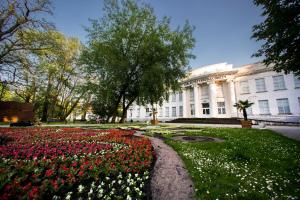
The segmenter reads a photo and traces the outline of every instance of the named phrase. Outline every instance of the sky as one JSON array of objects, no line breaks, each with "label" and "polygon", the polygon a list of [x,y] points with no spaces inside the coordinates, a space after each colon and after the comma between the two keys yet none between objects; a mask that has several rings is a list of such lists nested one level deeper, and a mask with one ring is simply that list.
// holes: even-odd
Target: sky
[{"label": "sky", "polygon": [[[174,29],[178,26],[183,26],[186,20],[196,28],[193,34],[196,40],[195,48],[191,51],[197,58],[190,60],[190,67],[195,68],[215,63],[226,62],[237,67],[262,60],[262,58],[251,57],[260,47],[261,43],[257,42],[251,38],[253,25],[260,23],[263,19],[260,15],[262,11],[253,4],[252,0],[143,0],[152,6],[156,15],[160,20],[163,16],[167,16],[171,18],[171,25]],[[90,23],[88,19],[100,19],[103,13],[103,0],[53,0],[54,10],[54,15],[48,18],[56,25],[57,30],[69,36],[78,37],[84,44],[87,40],[87,34],[84,27],[89,27]]]}]

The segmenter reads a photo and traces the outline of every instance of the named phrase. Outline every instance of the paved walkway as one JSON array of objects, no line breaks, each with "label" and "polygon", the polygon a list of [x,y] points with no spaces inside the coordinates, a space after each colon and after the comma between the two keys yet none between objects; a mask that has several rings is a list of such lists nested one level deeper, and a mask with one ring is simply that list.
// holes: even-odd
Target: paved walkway
[{"label": "paved walkway", "polygon": [[[194,188],[193,183],[190,178],[188,173],[182,161],[175,151],[161,140],[157,138],[150,137],[153,146],[157,156],[157,160],[154,167],[153,174],[151,180],[151,191],[152,199],[157,200],[192,200],[194,196]],[[140,135],[139,133],[136,135]]]},{"label": "paved walkway", "polygon": [[300,141],[300,127],[284,126],[267,126],[266,128],[274,131],[283,135],[292,139],[294,139]]}]

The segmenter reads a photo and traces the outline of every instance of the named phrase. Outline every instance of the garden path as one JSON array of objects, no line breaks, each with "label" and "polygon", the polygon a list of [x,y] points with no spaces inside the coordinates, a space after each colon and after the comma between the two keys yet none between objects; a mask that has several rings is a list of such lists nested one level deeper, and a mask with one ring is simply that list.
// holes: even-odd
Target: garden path
[{"label": "garden path", "polygon": [[[157,159],[154,167],[153,174],[151,180],[151,194],[153,200],[190,200],[194,199],[194,188],[193,183],[190,178],[188,173],[181,159],[173,149],[164,143],[161,139],[150,137],[151,142],[157,155]],[[136,135],[141,136],[141,132],[137,132]]]}]

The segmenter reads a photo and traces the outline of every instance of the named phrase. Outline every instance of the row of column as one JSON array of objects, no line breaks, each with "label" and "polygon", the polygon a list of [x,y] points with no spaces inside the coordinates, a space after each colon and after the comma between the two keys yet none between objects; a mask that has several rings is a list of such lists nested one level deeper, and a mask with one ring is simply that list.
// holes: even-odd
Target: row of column
[{"label": "row of column", "polygon": [[[183,88],[183,117],[193,117],[190,113],[191,112],[190,105],[192,103],[194,104],[195,108],[195,113],[194,117],[198,117],[202,115],[200,108],[201,108],[200,96],[199,91],[199,86],[200,85],[197,84],[193,85],[194,90],[194,101],[192,102],[187,98],[189,94],[187,91],[187,88]],[[217,109],[217,90],[215,82],[214,83],[213,81],[208,83],[208,101],[210,108],[210,117],[217,117],[218,114]],[[236,110],[233,106],[236,102],[235,87],[234,82],[231,80],[227,81],[227,82],[229,89],[229,94],[226,96],[230,96],[227,98],[227,103],[225,100],[226,111],[232,117],[236,116]],[[229,99],[230,102],[228,102]]]}]

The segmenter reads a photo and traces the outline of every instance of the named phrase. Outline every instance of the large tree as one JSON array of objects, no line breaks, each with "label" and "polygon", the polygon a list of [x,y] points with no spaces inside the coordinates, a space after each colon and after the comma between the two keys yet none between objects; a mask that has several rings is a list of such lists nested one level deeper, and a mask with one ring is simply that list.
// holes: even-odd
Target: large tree
[{"label": "large tree", "polygon": [[[140,98],[140,102],[146,102],[147,97],[144,95],[151,95],[151,92],[145,92],[145,90],[156,86],[154,77],[159,73],[161,83],[160,88],[162,92],[155,94],[161,97],[166,96],[170,89],[177,88],[179,80],[185,76],[185,70],[187,69],[189,58],[193,57],[190,51],[194,46],[194,39],[192,35],[193,28],[187,23],[183,27],[172,30],[170,24],[170,19],[166,17],[160,20],[155,16],[152,8],[148,4],[138,3],[132,0],[123,0],[119,1],[106,1],[105,5],[103,18],[96,20],[92,20],[92,26],[88,29],[89,37],[88,47],[83,53],[82,57],[90,73],[94,75],[98,78],[98,84],[109,85],[109,89],[114,91],[110,93],[115,95],[112,115],[113,123],[119,106],[122,105],[122,116],[120,122],[124,122],[126,115],[128,109],[132,103]],[[159,100],[159,98],[154,99]]]},{"label": "large tree", "polygon": [[0,82],[9,80],[9,82],[14,82],[16,77],[18,74],[18,65],[15,64],[19,61],[19,55],[20,51],[30,50],[34,48],[40,49],[43,46],[32,46],[20,39],[25,31],[32,29],[42,31],[51,29],[55,26],[41,17],[44,14],[52,14],[52,8],[50,0],[4,0],[0,2],[0,76]]},{"label": "large tree", "polygon": [[41,40],[48,47],[40,49],[33,48],[29,50],[21,51],[19,53],[18,66],[19,64],[18,77],[18,81],[13,82],[14,93],[24,101],[33,103],[35,109],[38,116],[40,116],[43,121],[45,121],[49,118],[57,118],[64,120],[80,102],[80,101],[87,90],[81,86],[85,82],[81,68],[77,63],[77,59],[79,56],[81,49],[81,44],[78,39],[64,36],[63,34],[55,31],[42,32],[33,30],[27,30],[29,31],[24,31],[20,40],[24,43],[30,44],[30,46],[41,45],[36,43],[36,41]]},{"label": "large tree", "polygon": [[263,56],[265,57],[263,61],[267,66],[272,66],[276,72],[284,71],[285,73],[294,72],[300,76],[300,0],[254,0],[254,2],[257,6],[261,6],[263,10],[262,15],[264,18],[263,22],[253,27],[253,37],[258,41],[263,41],[264,43],[262,46],[254,56],[258,57]]}]

